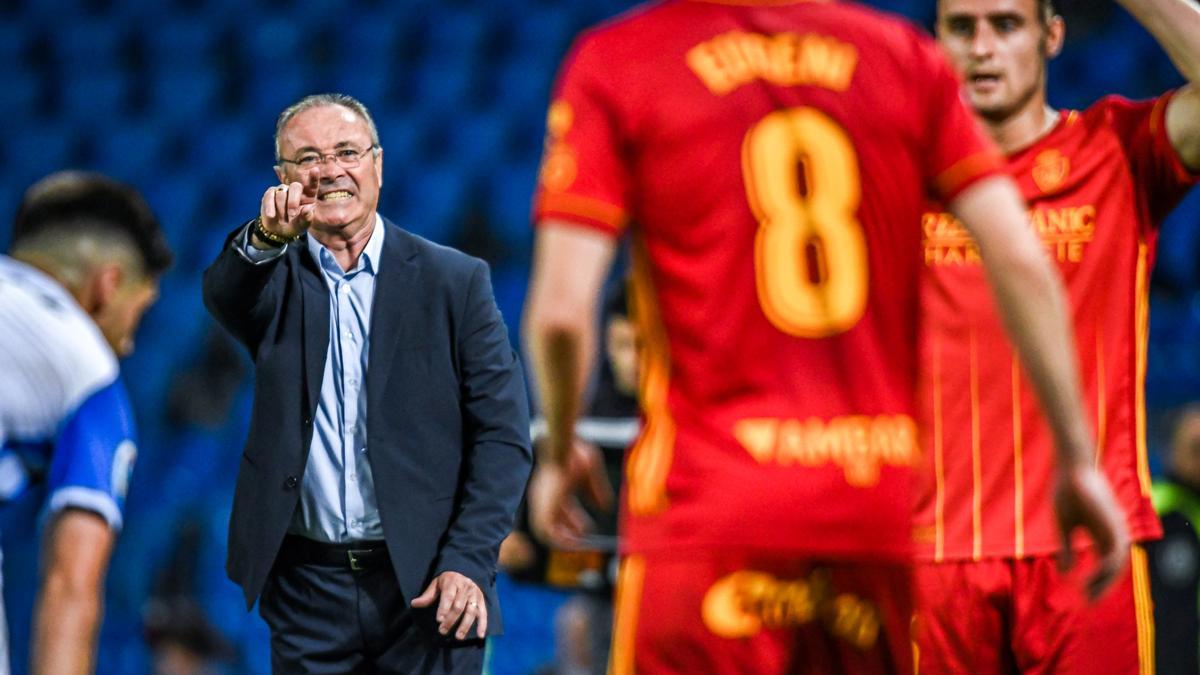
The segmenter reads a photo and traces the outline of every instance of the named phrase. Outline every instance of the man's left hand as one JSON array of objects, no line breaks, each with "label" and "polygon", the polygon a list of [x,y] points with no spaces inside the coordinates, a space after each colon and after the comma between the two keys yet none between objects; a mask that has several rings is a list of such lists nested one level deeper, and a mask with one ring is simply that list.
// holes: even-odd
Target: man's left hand
[{"label": "man's left hand", "polygon": [[458,623],[458,629],[454,636],[460,640],[466,639],[473,622],[476,628],[475,633],[480,640],[486,636],[487,624],[487,608],[484,594],[471,579],[457,572],[446,571],[436,577],[419,597],[412,601],[412,606],[420,608],[430,607],[438,600],[436,616],[439,623],[439,632],[443,635],[448,635],[451,629]]}]

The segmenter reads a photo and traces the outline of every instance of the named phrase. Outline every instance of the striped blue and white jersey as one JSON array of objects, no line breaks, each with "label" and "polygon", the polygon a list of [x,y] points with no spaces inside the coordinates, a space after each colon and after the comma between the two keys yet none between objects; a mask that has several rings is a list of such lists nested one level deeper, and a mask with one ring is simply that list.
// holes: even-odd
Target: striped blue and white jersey
[{"label": "striped blue and white jersey", "polygon": [[137,451],[134,422],[128,396],[119,377],[119,363],[96,324],[60,284],[37,269],[0,254],[0,501],[12,499],[33,486],[45,487],[47,516],[67,508],[80,508],[100,514],[114,530],[120,529],[126,492]]}]

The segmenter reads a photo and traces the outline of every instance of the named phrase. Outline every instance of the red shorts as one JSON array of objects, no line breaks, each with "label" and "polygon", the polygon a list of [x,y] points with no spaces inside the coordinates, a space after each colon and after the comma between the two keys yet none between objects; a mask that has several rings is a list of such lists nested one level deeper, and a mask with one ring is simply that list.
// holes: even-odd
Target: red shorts
[{"label": "red shorts", "polygon": [[1153,618],[1145,553],[1140,546],[1132,547],[1131,563],[1100,600],[1089,604],[1083,591],[1086,576],[1094,567],[1095,557],[1089,552],[1082,553],[1071,573],[1059,574],[1054,556],[920,564],[916,568],[918,615],[915,631],[918,674],[969,673],[980,675],[993,673],[1064,674],[1152,674],[1154,670]]},{"label": "red shorts", "polygon": [[911,569],[908,565],[805,561],[780,555],[729,552],[697,555],[659,554],[626,556],[622,561],[617,584],[617,601],[610,675],[639,675],[715,673],[863,673],[911,673]]}]

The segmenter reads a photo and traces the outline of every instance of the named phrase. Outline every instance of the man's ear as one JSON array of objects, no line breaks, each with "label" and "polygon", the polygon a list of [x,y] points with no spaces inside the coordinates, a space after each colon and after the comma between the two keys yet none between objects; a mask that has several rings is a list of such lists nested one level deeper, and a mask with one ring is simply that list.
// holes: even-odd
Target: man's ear
[{"label": "man's ear", "polygon": [[125,280],[125,272],[119,264],[113,263],[105,263],[97,266],[90,272],[85,280],[80,303],[87,312],[93,315],[101,311],[111,303],[112,299],[116,296]]},{"label": "man's ear", "polygon": [[275,164],[274,169],[275,173],[281,185],[282,184],[287,184],[288,182],[285,177],[285,172],[284,172],[282,164]]},{"label": "man's ear", "polygon": [[1059,15],[1055,15],[1050,19],[1046,29],[1046,37],[1044,45],[1045,54],[1044,55],[1046,59],[1052,59],[1056,57],[1061,53],[1065,40],[1065,34],[1066,28],[1064,19]]}]

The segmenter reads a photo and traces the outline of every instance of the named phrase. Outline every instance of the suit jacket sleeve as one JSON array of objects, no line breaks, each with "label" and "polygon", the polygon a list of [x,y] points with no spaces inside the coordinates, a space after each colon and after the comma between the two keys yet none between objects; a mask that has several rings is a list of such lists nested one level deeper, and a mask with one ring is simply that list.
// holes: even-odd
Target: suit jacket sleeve
[{"label": "suit jacket sleeve", "polygon": [[258,344],[275,313],[278,296],[283,285],[278,273],[282,270],[279,262],[284,256],[255,265],[236,250],[236,241],[246,227],[245,223],[228,236],[217,258],[203,275],[203,299],[208,310],[221,325],[248,348],[252,356],[256,355]]},{"label": "suit jacket sleeve", "polygon": [[527,394],[519,361],[508,340],[506,328],[495,302],[486,264],[479,260],[471,278],[457,348],[460,366],[460,381],[464,426],[464,479],[460,502],[435,564],[435,574],[453,570],[469,577],[487,592],[494,579],[500,543],[510,531],[529,476],[532,461]]}]

